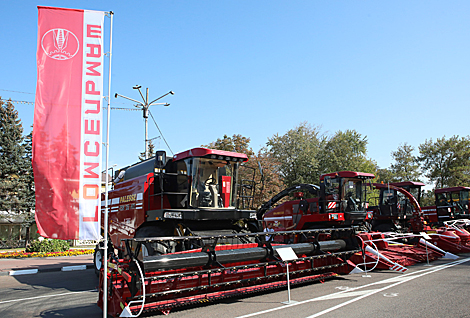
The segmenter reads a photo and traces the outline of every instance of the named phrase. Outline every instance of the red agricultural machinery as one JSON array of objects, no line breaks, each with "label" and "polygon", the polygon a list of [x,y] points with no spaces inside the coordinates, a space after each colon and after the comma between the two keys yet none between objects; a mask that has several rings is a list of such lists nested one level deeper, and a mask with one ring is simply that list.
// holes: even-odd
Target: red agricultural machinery
[{"label": "red agricultural machinery", "polygon": [[446,221],[465,219],[470,219],[469,208],[469,197],[470,187],[454,187],[435,189],[434,193],[435,195],[435,206],[422,207],[425,214],[430,222],[437,225],[441,225]]},{"label": "red agricultural machinery", "polygon": [[[254,191],[254,178],[245,181],[239,178],[240,164],[247,161],[247,155],[203,148],[195,148],[166,159],[165,152],[157,152],[155,157],[117,171],[113,189],[108,193],[109,245],[107,258],[103,257],[103,243],[97,246],[95,252],[95,269],[100,272],[100,297],[98,303],[101,307],[106,296],[108,313],[113,316],[132,316],[148,311],[159,310],[165,313],[175,307],[238,295],[257,292],[285,286],[285,264],[276,251],[282,247],[292,248],[299,258],[289,264],[293,284],[324,279],[351,271],[355,266],[347,260],[350,256],[360,251],[353,228],[288,231],[270,236],[258,230],[257,211],[250,209]],[[347,223],[352,224],[358,215],[363,218],[365,212],[357,209],[358,202],[355,196],[362,194],[355,182],[345,181],[353,193],[349,210],[345,211]],[[325,208],[339,216],[342,210],[328,207],[330,201],[324,201]],[[102,260],[108,261],[108,274],[102,271]],[[296,242],[290,243],[289,237],[297,237]],[[339,200],[333,192],[328,194],[335,200]],[[332,187],[332,183],[326,180],[327,188]],[[109,292],[104,295],[104,284]],[[357,176],[345,176],[352,180]]]},{"label": "red agricultural machinery", "polygon": [[[251,209],[255,187],[254,176],[249,180],[240,179],[241,163],[248,161],[245,154],[201,148],[195,148],[166,159],[166,153],[160,150],[155,157],[117,171],[112,189],[108,194],[109,233],[103,233],[109,237],[108,255],[103,257],[103,243],[97,246],[95,252],[95,268],[100,274],[100,281],[98,305],[102,307],[105,298],[108,315],[133,318],[145,312],[160,311],[166,314],[173,308],[212,301],[218,299],[261,292],[286,286],[287,267],[280,254],[280,248],[291,248],[299,259],[289,261],[290,283],[294,285],[315,281],[320,281],[357,270],[356,264],[376,261],[380,268],[402,269],[412,261],[423,261],[424,253],[404,247],[378,250],[371,247],[388,244],[381,233],[363,233],[357,236],[358,227],[373,216],[373,211],[368,210],[368,189],[373,174],[345,171],[321,175],[320,186],[302,184],[282,191],[257,210]],[[291,192],[296,192],[296,199],[273,208],[273,205]],[[274,223],[278,232],[261,232],[262,221]],[[432,247],[432,252],[425,255],[432,260],[445,254],[437,248]],[[300,190],[307,191],[316,197],[303,199]],[[102,261],[107,261],[108,273],[103,273]],[[403,257],[398,260],[399,248]]]},{"label": "red agricultural machinery", "polygon": [[[325,174],[320,177],[320,187],[309,184],[300,184],[286,189],[282,191],[259,208],[257,215],[258,219],[262,219],[265,224],[272,223],[275,230],[279,230],[294,229],[298,230],[334,227],[346,227],[355,225],[362,226],[367,219],[372,217],[372,212],[366,212],[368,202],[366,201],[367,193],[367,180],[374,178],[373,174],[348,171],[340,171],[340,172]],[[287,201],[273,208],[273,205],[294,191],[295,200]],[[303,199],[302,190],[307,191],[315,197]]]},{"label": "red agricultural machinery", "polygon": [[[322,229],[320,230],[294,231],[287,233],[274,233],[277,238],[287,235],[296,235],[302,238],[302,242],[294,244],[277,243],[263,232],[225,235],[202,236],[137,238],[124,240],[127,258],[122,259],[112,258],[109,262],[109,274],[100,276],[100,296],[98,305],[102,307],[103,297],[103,284],[108,283],[108,313],[113,316],[129,317],[152,311],[159,311],[166,314],[172,309],[177,307],[203,303],[235,296],[264,292],[286,286],[286,263],[282,261],[278,252],[280,248],[291,248],[299,258],[289,262],[290,283],[294,285],[314,281],[323,281],[341,274],[348,274],[355,266],[347,260],[355,253],[361,253],[353,229]],[[143,255],[141,251],[145,244],[188,246],[187,250],[166,254]]]},{"label": "red agricultural machinery", "polygon": [[[456,254],[470,252],[470,235],[466,230],[454,224],[452,225],[443,223],[439,226],[433,228],[429,225],[438,225],[438,222],[432,222],[432,214],[429,207],[422,210],[427,209],[428,214],[423,213],[419,203],[420,198],[421,188],[425,184],[418,182],[398,182],[400,183],[380,184],[372,184],[375,188],[380,190],[379,197],[370,199],[376,203],[370,206],[370,211],[374,211],[374,216],[372,222],[372,230],[385,233],[381,235],[389,241],[385,244],[389,250],[389,243],[396,242],[404,242],[418,244],[425,244],[420,237],[424,233],[431,238],[428,242],[447,252],[455,253]],[[425,251],[415,249],[412,253],[419,254]],[[403,247],[399,245],[398,249],[401,250]],[[381,247],[384,247],[383,243],[379,243]],[[416,197],[410,193],[414,193]]]},{"label": "red agricultural machinery", "polygon": [[[240,164],[249,160],[245,154],[202,148],[195,148],[175,155],[173,158],[167,158],[165,151],[158,151],[154,157],[117,171],[112,190],[108,193],[109,210],[108,214],[109,224],[109,250],[116,250],[117,257],[122,258],[126,251],[123,239],[168,236],[184,236],[193,235],[199,232],[219,230],[219,231],[238,232],[251,228],[256,231],[256,211],[249,209],[254,189],[252,181],[240,182],[238,177]],[[184,248],[176,244],[164,245],[156,243],[143,245],[144,254],[176,252]],[[101,267],[103,243],[95,249],[95,267],[98,272]],[[104,193],[102,199],[102,211],[104,214]]]},{"label": "red agricultural machinery", "polygon": [[379,190],[379,197],[370,198],[371,203],[368,210],[373,212],[373,218],[371,224],[372,231],[387,232],[411,232],[418,233],[426,229],[423,213],[419,204],[419,197],[420,191],[417,191],[417,198],[410,193],[415,188],[425,184],[417,182],[402,182],[400,183],[394,183],[386,184],[376,183],[372,184],[374,188]]}]

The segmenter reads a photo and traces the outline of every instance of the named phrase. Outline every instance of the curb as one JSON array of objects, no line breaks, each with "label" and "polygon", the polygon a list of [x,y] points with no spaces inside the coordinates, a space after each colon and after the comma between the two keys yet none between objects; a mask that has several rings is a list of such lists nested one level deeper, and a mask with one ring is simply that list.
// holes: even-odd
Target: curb
[{"label": "curb", "polygon": [[24,275],[42,273],[46,272],[65,271],[76,271],[81,270],[94,269],[94,265],[75,265],[71,266],[67,266],[50,268],[40,269],[36,268],[19,270],[12,270],[0,272],[0,276],[11,276]]}]

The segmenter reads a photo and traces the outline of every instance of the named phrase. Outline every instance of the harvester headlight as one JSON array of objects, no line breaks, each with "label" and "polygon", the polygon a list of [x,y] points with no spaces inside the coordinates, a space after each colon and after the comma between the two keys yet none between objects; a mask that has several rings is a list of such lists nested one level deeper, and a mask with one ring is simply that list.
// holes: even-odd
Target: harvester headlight
[{"label": "harvester headlight", "polygon": [[173,219],[182,219],[182,212],[165,212],[164,214],[164,218]]},{"label": "harvester headlight", "polygon": [[251,219],[257,219],[257,217],[256,212],[250,212],[249,217]]},{"label": "harvester headlight", "polygon": [[338,214],[329,214],[329,219],[332,220],[338,220],[339,216],[338,218]]}]

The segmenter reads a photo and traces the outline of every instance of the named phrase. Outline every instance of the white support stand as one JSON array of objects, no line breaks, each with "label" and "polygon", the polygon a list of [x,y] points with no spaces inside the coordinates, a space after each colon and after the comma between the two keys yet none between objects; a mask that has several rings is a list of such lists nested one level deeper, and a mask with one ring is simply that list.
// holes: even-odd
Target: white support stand
[{"label": "white support stand", "polygon": [[366,257],[366,253],[364,250],[363,254],[364,270],[364,274],[361,276],[365,278],[369,278],[372,276],[368,274],[367,269]]},{"label": "white support stand", "polygon": [[297,303],[297,301],[291,301],[290,288],[289,269],[289,265],[288,261],[294,260],[298,259],[298,258],[294,251],[291,247],[286,247],[284,248],[279,248],[275,250],[283,261],[286,263],[287,269],[287,276],[288,296],[288,301],[286,302],[281,302],[284,304],[290,304]]},{"label": "white support stand", "polygon": [[[428,246],[429,245],[425,244],[427,260],[427,264],[423,266],[432,266],[429,262],[428,247]],[[420,232],[420,235],[426,240],[431,240],[431,237],[425,232]]]}]

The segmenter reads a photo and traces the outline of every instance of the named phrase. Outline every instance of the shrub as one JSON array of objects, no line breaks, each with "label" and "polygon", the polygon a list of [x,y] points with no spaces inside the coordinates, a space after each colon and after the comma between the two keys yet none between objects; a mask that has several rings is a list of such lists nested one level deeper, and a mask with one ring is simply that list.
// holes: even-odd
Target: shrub
[{"label": "shrub", "polygon": [[32,241],[30,245],[26,248],[26,252],[28,253],[37,252],[61,252],[66,251],[70,249],[70,246],[67,241],[56,239],[45,239],[41,241],[38,240]]}]

